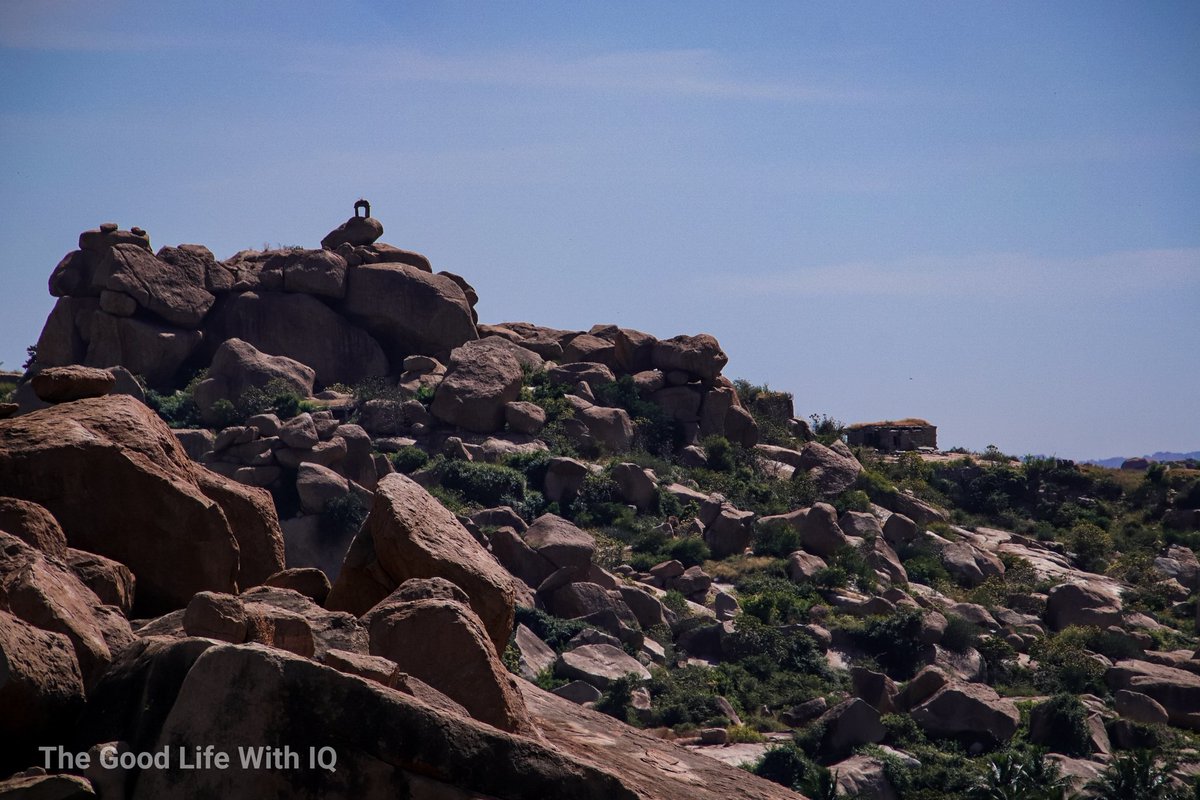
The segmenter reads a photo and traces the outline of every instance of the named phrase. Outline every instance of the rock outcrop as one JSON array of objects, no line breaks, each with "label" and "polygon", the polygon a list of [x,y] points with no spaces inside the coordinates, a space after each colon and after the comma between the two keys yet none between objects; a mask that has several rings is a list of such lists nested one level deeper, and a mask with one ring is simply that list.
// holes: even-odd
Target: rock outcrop
[{"label": "rock outcrop", "polygon": [[130,568],[138,580],[137,607],[149,613],[183,607],[198,590],[235,591],[242,573],[264,577],[282,569],[282,541],[274,511],[264,502],[250,499],[235,509],[229,498],[246,498],[252,491],[232,484],[223,484],[227,504],[235,514],[246,514],[259,524],[240,530],[247,543],[245,560],[222,501],[222,493],[211,488],[220,478],[206,475],[188,457],[164,423],[148,408],[127,395],[114,395],[67,403],[0,422],[0,483],[8,494],[43,505],[59,522],[71,546],[111,558]]},{"label": "rock outcrop", "polygon": [[328,608],[362,615],[407,579],[414,578],[442,577],[456,584],[467,594],[472,609],[482,621],[497,652],[503,652],[513,628],[514,594],[511,577],[455,518],[422,487],[406,476],[395,473],[380,481],[368,517],[347,553],[341,572],[333,585],[327,604]]}]

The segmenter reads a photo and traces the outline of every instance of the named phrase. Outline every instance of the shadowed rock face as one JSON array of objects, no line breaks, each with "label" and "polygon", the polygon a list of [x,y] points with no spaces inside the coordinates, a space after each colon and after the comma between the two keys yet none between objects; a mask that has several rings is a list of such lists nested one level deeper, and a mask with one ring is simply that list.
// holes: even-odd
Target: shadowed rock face
[{"label": "shadowed rock face", "polygon": [[[211,474],[197,478],[203,469],[191,462],[166,425],[148,408],[129,396],[115,395],[70,402],[0,422],[0,483],[8,494],[44,505],[60,523],[70,546],[109,557],[129,567],[137,578],[137,610],[148,613],[183,607],[198,590],[236,591],[240,571],[263,578],[283,568],[282,533],[266,495]],[[253,524],[240,526],[235,536],[229,516],[250,518]],[[246,547],[239,548],[239,537],[245,539]],[[222,501],[231,509],[226,515]]]},{"label": "shadowed rock face", "polygon": [[513,628],[514,602],[513,579],[458,521],[454,516],[422,487],[406,476],[394,473],[379,482],[371,511],[352,545],[327,601],[327,608],[362,615],[407,579],[441,577],[453,582],[467,594],[472,609],[482,621],[497,652],[503,652]]},{"label": "shadowed rock face", "polygon": [[405,356],[417,354],[431,355],[440,359],[446,358],[454,348],[478,338],[469,302],[461,287],[450,278],[425,272],[416,267],[395,263],[360,265],[348,275],[346,295],[341,307],[342,313],[363,327],[384,346],[393,373],[400,374]]}]

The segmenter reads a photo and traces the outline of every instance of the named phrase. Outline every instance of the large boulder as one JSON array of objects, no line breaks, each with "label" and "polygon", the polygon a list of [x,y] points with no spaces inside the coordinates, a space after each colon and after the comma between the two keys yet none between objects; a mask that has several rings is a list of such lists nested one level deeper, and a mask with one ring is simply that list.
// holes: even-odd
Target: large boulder
[{"label": "large boulder", "polygon": [[578,446],[589,452],[617,453],[627,451],[632,444],[634,432],[633,423],[628,413],[623,409],[598,406],[587,400],[574,395],[568,395],[566,399],[573,409],[573,416],[565,421],[567,433]]},{"label": "large boulder", "polygon": [[0,610],[0,706],[4,711],[0,716],[0,739],[7,743],[0,753],[0,775],[33,763],[37,745],[60,744],[71,730],[76,716],[83,706],[84,690],[80,671],[72,644],[64,634],[44,631],[8,612]]},{"label": "large boulder", "polygon": [[318,299],[306,294],[261,291],[235,293],[222,298],[210,314],[205,326],[207,350],[212,353],[224,341],[235,338],[243,340],[262,352],[290,358],[314,369],[317,383],[326,386],[335,383],[354,385],[369,377],[387,374],[389,370],[388,360],[378,342],[365,331],[349,322]]},{"label": "large boulder", "polygon": [[828,447],[816,442],[806,443],[801,453],[799,468],[807,471],[820,493],[826,496],[831,496],[839,494],[853,485],[863,468],[846,445],[839,441]]},{"label": "large boulder", "polygon": [[497,337],[489,337],[481,340],[471,341],[452,350],[448,370],[436,390],[430,410],[433,415],[444,422],[478,433],[491,433],[503,429],[505,421],[505,405],[519,398],[523,374],[521,365],[509,350],[514,346]]},{"label": "large boulder", "polygon": [[501,729],[526,735],[536,735],[536,728],[529,718],[522,699],[478,617],[465,604],[447,599],[393,600],[389,598],[363,618],[369,629],[371,654],[391,659],[403,671],[425,682],[466,708],[472,717]]},{"label": "large boulder", "polygon": [[349,318],[366,328],[383,346],[394,373],[400,374],[405,356],[417,354],[446,358],[454,348],[478,338],[469,302],[461,287],[451,278],[424,272],[415,267],[393,262],[358,266],[349,272],[346,296],[341,308]]},{"label": "large boulder", "polygon": [[116,607],[124,614],[128,614],[132,609],[135,592],[135,579],[131,571],[123,564],[96,554],[72,548],[68,548],[63,558],[65,562],[84,585],[94,593],[101,603]]},{"label": "large boulder", "polygon": [[116,382],[116,376],[109,370],[73,365],[42,369],[30,379],[30,383],[38,398],[49,403],[63,402],[108,394]]},{"label": "large boulder", "polygon": [[[128,623],[118,614],[115,618],[97,615],[94,610],[101,602],[62,561],[41,552],[10,535],[0,532],[0,608],[41,629],[64,634],[71,642],[83,675],[88,678],[102,671],[113,658],[107,636],[112,636],[114,646],[126,644],[133,639]],[[123,630],[107,630],[117,619],[124,623]]]},{"label": "large boulder", "polygon": [[197,467],[192,471],[196,484],[201,491],[220,506],[238,545],[239,555],[238,587],[243,591],[264,582],[267,578],[285,567],[285,549],[283,533],[271,495],[267,490],[242,484],[217,473]]},{"label": "large boulder", "polygon": [[303,293],[337,299],[344,298],[347,266],[346,261],[342,256],[328,250],[301,250],[290,251],[285,260],[283,266],[283,287],[285,292]]},{"label": "large boulder", "polygon": [[544,514],[536,519],[523,535],[524,542],[536,553],[557,568],[569,567],[581,574],[585,572],[595,551],[596,543],[594,537],[582,530],[566,519],[553,514]]},{"label": "large boulder", "polygon": [[454,583],[467,593],[473,611],[479,616],[498,652],[503,652],[512,630],[514,613],[514,580],[458,521],[455,516],[412,479],[396,472],[379,481],[370,513],[347,553],[340,573],[335,581],[326,604],[328,608],[362,615],[406,580],[413,578],[442,577]]},{"label": "large boulder", "polygon": [[651,367],[667,372],[673,370],[682,370],[708,382],[714,381],[729,360],[715,338],[707,334],[700,334],[695,336],[682,335],[654,343],[651,356]]},{"label": "large boulder", "polygon": [[117,244],[110,249],[111,264],[104,267],[108,274],[103,288],[110,292],[118,292],[132,298],[137,305],[169,324],[184,328],[196,328],[216,299],[204,287],[204,275],[159,259],[146,249],[135,244]]},{"label": "large boulder", "polygon": [[[132,373],[143,377],[150,386],[159,387],[170,385],[183,365],[202,342],[203,334],[200,330],[182,329],[145,319],[117,316],[98,309],[85,317],[76,318],[87,347],[81,363],[96,367],[123,366]],[[39,343],[39,363],[52,363],[42,361],[42,351]]]},{"label": "large boulder", "polygon": [[1013,701],[1001,697],[987,685],[976,683],[953,683],[940,689],[910,711],[912,718],[927,734],[937,737],[962,737],[989,744],[1001,744],[1011,739],[1019,726],[1020,715]]},{"label": "large boulder", "polygon": [[796,528],[799,534],[802,547],[808,552],[827,559],[849,544],[848,539],[838,524],[836,508],[825,503],[816,503],[810,509],[793,512]]},{"label": "large boulder", "polygon": [[558,660],[555,667],[556,673],[565,678],[582,680],[600,689],[606,688],[614,681],[627,675],[633,675],[638,680],[649,680],[650,672],[639,662],[630,656],[623,650],[610,644],[592,644],[581,646],[563,653]]},{"label": "large boulder", "polygon": [[60,558],[65,558],[67,553],[66,537],[57,521],[45,508],[35,503],[15,498],[0,497],[0,531],[11,534],[46,554]]},{"label": "large boulder", "polygon": [[372,245],[382,236],[384,231],[382,223],[378,220],[369,216],[360,216],[356,214],[326,235],[321,242],[322,248],[333,250],[344,244],[354,247]]},{"label": "large boulder", "polygon": [[[337,755],[336,770],[303,770],[303,796],[373,800],[398,796],[500,799],[570,797],[579,800],[706,800],[751,796],[771,800],[794,796],[786,789],[654,737],[525,684],[520,688],[554,747],[509,734],[469,718],[449,714],[378,683],[283,653],[249,645],[212,645],[196,659],[181,684],[164,687],[169,712],[158,716],[144,712],[125,723],[127,728],[151,732],[135,744],[133,735],[110,735],[104,740],[125,739],[139,752],[217,742],[223,747],[287,747],[306,758],[310,746],[334,745]],[[218,795],[228,800],[297,795],[296,773],[286,770],[240,770],[234,782],[226,770],[181,770],[177,763],[169,770],[146,770],[137,777],[132,800],[165,797],[195,798]]]},{"label": "large boulder", "polygon": [[1047,623],[1052,630],[1057,631],[1072,625],[1095,626],[1104,630],[1111,625],[1121,625],[1121,604],[1118,598],[1090,586],[1074,583],[1063,583],[1051,589],[1047,598],[1045,617]]},{"label": "large boulder", "polygon": [[1200,675],[1183,669],[1134,659],[1118,661],[1106,672],[1105,681],[1112,690],[1126,690],[1146,696],[1159,704],[1167,713],[1172,725],[1200,731]]},{"label": "large boulder", "polygon": [[217,350],[205,378],[194,389],[194,399],[205,422],[215,422],[214,407],[218,400],[226,400],[236,405],[244,393],[251,388],[262,388],[273,382],[283,385],[303,398],[311,395],[315,379],[315,370],[291,358],[265,354],[247,342],[236,338],[225,341]]},{"label": "large boulder", "polygon": [[881,742],[888,733],[880,721],[880,712],[862,699],[855,697],[846,700],[829,709],[818,719],[817,724],[825,728],[820,747],[825,757],[840,758],[849,755],[853,749],[862,745]]},{"label": "large boulder", "polygon": [[752,532],[752,524],[756,516],[754,512],[741,510],[728,503],[722,503],[716,513],[705,516],[704,539],[715,559],[720,559],[728,556],[741,554],[750,544]]},{"label": "large boulder", "polygon": [[[252,495],[252,490],[235,488],[192,463],[167,426],[148,407],[125,395],[109,395],[60,405],[0,422],[0,482],[7,494],[42,504],[58,520],[71,546],[111,558],[131,568],[137,580],[136,610],[144,615],[183,607],[198,590],[235,591],[239,580],[239,554],[257,550],[272,554],[260,564],[245,560],[244,568],[264,578],[282,567],[278,523],[268,501],[235,504],[228,498]],[[234,532],[229,516],[245,515],[257,523]],[[227,491],[221,494],[212,486],[223,485]]]}]

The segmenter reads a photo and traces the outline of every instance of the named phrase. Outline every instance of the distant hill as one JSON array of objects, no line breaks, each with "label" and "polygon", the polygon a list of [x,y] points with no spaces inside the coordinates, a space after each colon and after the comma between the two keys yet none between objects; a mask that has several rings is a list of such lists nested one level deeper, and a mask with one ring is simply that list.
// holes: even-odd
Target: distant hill
[{"label": "distant hill", "polygon": [[[1152,461],[1163,462],[1180,461],[1194,459],[1200,460],[1200,451],[1194,451],[1187,453],[1166,452],[1160,451],[1144,456]],[[1111,468],[1119,468],[1124,461],[1129,457],[1118,456],[1104,459],[1092,460],[1083,462]]]}]

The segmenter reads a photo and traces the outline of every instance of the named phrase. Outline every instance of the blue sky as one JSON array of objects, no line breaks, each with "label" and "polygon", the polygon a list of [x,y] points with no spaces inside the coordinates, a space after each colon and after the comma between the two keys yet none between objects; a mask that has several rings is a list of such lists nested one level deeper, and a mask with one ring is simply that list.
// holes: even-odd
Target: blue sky
[{"label": "blue sky", "polygon": [[717,335],[731,358],[727,373],[794,392],[799,414],[824,413],[849,421],[916,415],[939,424],[941,444],[1082,458],[1200,448],[1200,46],[1198,3],[691,3],[75,2],[10,0],[0,5],[0,362],[18,366],[52,305],[45,279],[82,230],[109,220],[147,228],[155,246],[200,241],[222,258],[264,243],[315,246],[362,194],[386,227],[384,241],[418,250],[477,286],[482,321],[525,320],[570,329],[611,321],[664,336],[704,331]]}]

